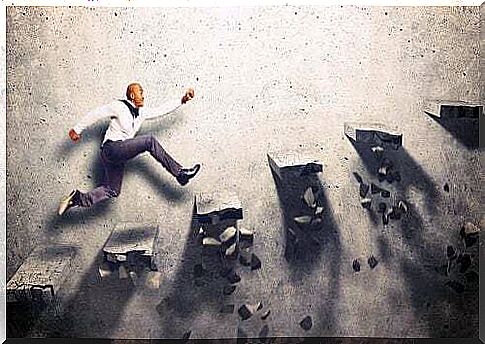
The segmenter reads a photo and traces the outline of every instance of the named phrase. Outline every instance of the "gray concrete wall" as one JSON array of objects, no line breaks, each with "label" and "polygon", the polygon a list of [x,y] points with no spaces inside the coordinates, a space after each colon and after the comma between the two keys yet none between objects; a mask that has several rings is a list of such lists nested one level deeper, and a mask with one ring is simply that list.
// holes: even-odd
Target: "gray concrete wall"
[{"label": "gray concrete wall", "polygon": [[[200,295],[178,287],[189,270],[186,241],[194,193],[226,189],[237,192],[245,208],[243,226],[256,230],[255,249],[264,261],[262,271],[245,277],[240,299],[267,298],[280,310],[270,328],[274,335],[300,335],[299,321],[309,312],[316,313],[314,331],[304,335],[358,336],[381,336],[476,335],[478,310],[469,299],[451,300],[447,289],[431,294],[443,280],[428,277],[427,267],[440,264],[444,247],[456,239],[456,233],[464,220],[477,221],[481,196],[478,151],[465,146],[460,138],[422,112],[422,101],[427,98],[479,100],[479,7],[391,8],[369,7],[304,7],[283,6],[263,8],[224,8],[202,9],[22,7],[7,8],[7,275],[9,279],[35,245],[66,241],[82,248],[68,291],[76,325],[72,335],[130,337],[180,336],[170,322],[189,321],[167,310],[161,318],[152,306],[160,301],[157,295],[130,296],[106,310],[92,311],[104,301],[89,299],[97,292],[109,298],[92,284],[100,249],[117,221],[159,222],[161,229],[161,258],[165,262],[163,296],[186,291],[185,302],[194,305],[197,313],[189,316],[191,322],[200,324],[198,336],[211,337],[204,326],[213,326],[210,309],[197,303]],[[123,95],[127,83],[137,80],[145,87],[147,105],[155,105],[166,97],[180,97],[185,87],[195,86],[196,98],[176,114],[144,125],[141,133],[153,133],[176,159],[185,165],[201,162],[202,173],[186,187],[181,187],[149,156],[137,157],[128,167],[120,197],[89,210],[74,211],[63,219],[56,216],[59,199],[73,188],[89,190],[100,177],[97,161],[99,145],[106,122],[87,129],[80,144],[71,144],[66,132],[90,109]],[[336,235],[318,257],[315,266],[293,265],[284,260],[282,213],[274,181],[267,164],[266,152],[275,150],[297,150],[311,154],[324,163],[323,182]],[[366,172],[360,156],[342,133],[344,121],[377,121],[397,125],[404,134],[405,195],[419,216],[412,226],[419,235],[406,241],[406,229],[398,226],[394,235],[374,224],[361,209],[353,171]],[[386,256],[379,269],[363,273],[360,279],[351,272],[351,261],[359,256],[364,262],[370,254]],[[471,316],[471,324],[462,323],[463,315]],[[216,331],[216,336],[230,336],[230,332]],[[450,194],[443,191],[445,182],[451,186]],[[385,323],[368,319],[386,317]],[[235,318],[222,320],[234,326]]]}]

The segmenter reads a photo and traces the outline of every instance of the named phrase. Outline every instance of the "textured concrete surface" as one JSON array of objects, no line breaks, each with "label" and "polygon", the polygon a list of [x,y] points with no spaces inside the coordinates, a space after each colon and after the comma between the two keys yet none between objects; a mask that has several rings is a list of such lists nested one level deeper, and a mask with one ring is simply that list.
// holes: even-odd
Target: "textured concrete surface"
[{"label": "textured concrete surface", "polygon": [[[72,275],[63,292],[65,314],[60,318],[42,317],[25,335],[132,338],[175,338],[192,329],[192,338],[220,338],[236,336],[238,328],[250,337],[258,335],[264,323],[258,316],[241,323],[236,315],[219,314],[220,305],[262,302],[270,308],[269,336],[477,337],[478,333],[477,284],[467,282],[464,294],[458,294],[443,284],[451,280],[434,269],[446,264],[445,245],[459,245],[458,231],[464,220],[478,222],[481,201],[479,152],[469,134],[474,128],[447,127],[431,119],[420,109],[425,98],[479,101],[479,7],[428,8],[328,7],[283,6],[263,8],[164,9],[122,8],[9,8],[7,14],[7,279],[11,276],[35,246],[62,242],[81,247]],[[98,148],[106,122],[87,129],[82,142],[73,146],[66,133],[88,110],[123,95],[128,82],[139,80],[146,90],[147,106],[168,97],[179,97],[187,86],[195,87],[197,98],[174,115],[145,125],[141,133],[153,133],[173,156],[185,165],[201,162],[201,175],[182,188],[149,155],[137,158],[129,164],[120,197],[92,209],[75,211],[60,219],[56,215],[58,200],[76,186],[87,191],[99,181]],[[225,190],[237,193],[243,205],[244,218],[239,225],[255,231],[254,252],[262,259],[262,269],[252,272],[240,267],[241,282],[228,300],[222,297],[223,279],[219,277],[217,261],[206,260],[207,274],[196,285],[192,268],[201,261],[200,249],[192,235],[192,202],[194,193]],[[402,182],[390,188],[410,204],[410,215],[386,228],[360,206],[358,185],[352,173],[357,171],[368,180],[373,178],[372,158],[342,135],[344,121],[384,122],[397,126],[404,136],[402,152],[390,155],[402,174]],[[267,151],[299,150],[323,162],[325,171],[312,184],[324,190],[325,219],[323,227],[294,260],[285,258],[285,229],[288,216],[294,211],[292,190],[276,185],[267,163]],[[117,221],[160,223],[159,265],[163,274],[160,290],[135,287],[127,280],[97,278],[103,245]],[[298,324],[307,315],[313,316],[313,328],[305,332]],[[471,270],[478,271],[477,245],[473,246]],[[365,263],[372,253],[380,262],[372,271]],[[362,272],[353,273],[352,260],[361,259]],[[454,270],[451,279],[465,283],[463,275]]]}]

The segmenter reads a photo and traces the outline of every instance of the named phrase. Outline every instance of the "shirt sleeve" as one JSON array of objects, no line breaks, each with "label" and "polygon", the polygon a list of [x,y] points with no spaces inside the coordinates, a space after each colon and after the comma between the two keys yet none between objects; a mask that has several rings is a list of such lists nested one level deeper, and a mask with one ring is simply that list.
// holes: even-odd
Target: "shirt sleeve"
[{"label": "shirt sleeve", "polygon": [[182,104],[180,99],[176,100],[165,102],[160,106],[151,108],[142,108],[140,109],[141,113],[145,120],[146,119],[153,119],[164,115],[172,112],[178,109]]},{"label": "shirt sleeve", "polygon": [[112,110],[111,104],[106,104],[95,109],[89,112],[82,118],[77,123],[73,128],[77,134],[81,134],[84,129],[98,121],[104,118],[116,116],[118,115]]}]

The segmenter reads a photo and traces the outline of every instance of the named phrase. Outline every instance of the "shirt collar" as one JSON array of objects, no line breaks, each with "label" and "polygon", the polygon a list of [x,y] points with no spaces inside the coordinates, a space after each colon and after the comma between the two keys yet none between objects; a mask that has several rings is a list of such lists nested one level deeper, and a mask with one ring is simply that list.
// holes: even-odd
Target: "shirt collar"
[{"label": "shirt collar", "polygon": [[134,108],[138,108],[136,106],[131,100],[127,99],[127,100],[133,107]]}]

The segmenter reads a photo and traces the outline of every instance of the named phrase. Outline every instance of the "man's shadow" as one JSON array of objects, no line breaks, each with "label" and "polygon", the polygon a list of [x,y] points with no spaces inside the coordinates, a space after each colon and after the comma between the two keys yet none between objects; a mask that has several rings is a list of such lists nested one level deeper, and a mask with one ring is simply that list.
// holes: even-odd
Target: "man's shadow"
[{"label": "man's shadow", "polygon": [[[317,174],[310,174],[302,176],[299,171],[281,171],[281,178],[270,168],[275,183],[283,218],[283,225],[285,245],[285,258],[290,269],[291,281],[298,284],[307,276],[317,273],[324,273],[328,278],[327,287],[323,293],[322,302],[329,301],[320,306],[320,313],[316,321],[315,326],[323,331],[331,323],[335,322],[335,307],[338,301],[340,288],[339,281],[341,269],[341,246],[339,229],[334,218],[332,209],[323,185]],[[310,187],[315,197],[316,207],[322,207],[323,211],[320,216],[315,216],[315,209],[308,206],[303,199],[303,195]],[[309,216],[315,219],[314,223],[306,224],[299,223],[294,219],[303,216]],[[324,331],[318,334],[323,335]]]},{"label": "man's shadow", "polygon": [[[461,328],[455,324],[442,326],[449,323],[450,313],[466,317],[470,315],[475,318],[478,316],[478,307],[466,307],[461,297],[450,297],[450,292],[445,284],[446,277],[437,274],[437,270],[445,261],[445,249],[447,242],[439,241],[441,237],[440,233],[425,228],[425,221],[420,212],[420,206],[404,198],[411,187],[423,194],[424,208],[433,219],[434,228],[438,231],[447,226],[441,224],[442,216],[444,209],[440,207],[441,201],[439,188],[431,178],[403,147],[396,150],[386,151],[385,157],[392,161],[395,167],[401,173],[401,181],[390,184],[395,191],[398,199],[404,200],[408,206],[408,210],[401,220],[395,223],[403,242],[403,247],[393,247],[389,242],[389,237],[397,235],[390,230],[386,235],[382,235],[377,238],[381,256],[385,261],[389,261],[391,251],[398,261],[411,299],[415,313],[427,322],[431,336],[461,336],[460,333],[468,334],[469,328]],[[358,143],[348,138],[359,155],[369,175],[376,175],[380,164],[368,145]],[[430,306],[448,303],[450,307],[447,312],[431,313]],[[467,290],[468,296],[478,292],[477,286],[471,286],[471,290]]]}]

